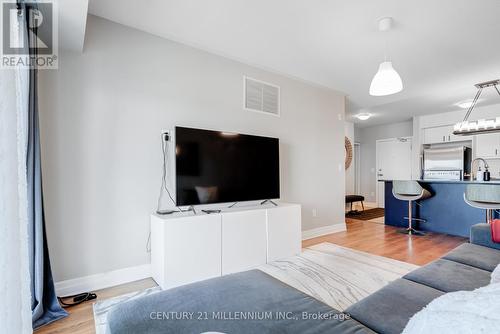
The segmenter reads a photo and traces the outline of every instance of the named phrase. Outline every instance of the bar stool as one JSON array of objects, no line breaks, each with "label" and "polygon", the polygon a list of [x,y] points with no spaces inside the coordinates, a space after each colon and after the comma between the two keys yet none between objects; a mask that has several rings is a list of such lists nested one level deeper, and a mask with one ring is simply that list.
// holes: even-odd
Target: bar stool
[{"label": "bar stool", "polygon": [[426,222],[426,220],[412,217],[412,202],[425,199],[431,197],[431,193],[427,190],[422,187],[417,181],[409,180],[394,180],[393,183],[392,193],[395,198],[401,200],[408,202],[408,217],[403,218],[408,220],[408,228],[399,232],[410,235],[416,235],[418,236],[425,235],[425,233],[421,231],[417,231],[413,226],[413,221]]},{"label": "bar stool", "polygon": [[464,201],[469,205],[476,208],[485,209],[486,211],[486,216],[485,223],[490,224],[493,218],[493,214],[494,210],[500,209],[500,185],[496,184],[469,184],[466,188],[464,195]]}]

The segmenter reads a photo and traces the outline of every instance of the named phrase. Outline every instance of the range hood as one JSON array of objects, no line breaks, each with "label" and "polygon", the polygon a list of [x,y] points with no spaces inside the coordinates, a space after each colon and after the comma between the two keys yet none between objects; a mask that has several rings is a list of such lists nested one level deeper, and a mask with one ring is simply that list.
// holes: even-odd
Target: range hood
[{"label": "range hood", "polygon": [[467,121],[476,104],[484,88],[493,87],[497,92],[500,96],[500,90],[497,88],[500,83],[500,79],[499,79],[476,84],[475,86],[478,90],[475,96],[471,105],[468,109],[463,121],[455,124],[453,134],[456,135],[461,135],[465,136],[470,135],[485,133],[500,132],[500,117],[496,117],[495,119],[481,119],[477,121]]}]

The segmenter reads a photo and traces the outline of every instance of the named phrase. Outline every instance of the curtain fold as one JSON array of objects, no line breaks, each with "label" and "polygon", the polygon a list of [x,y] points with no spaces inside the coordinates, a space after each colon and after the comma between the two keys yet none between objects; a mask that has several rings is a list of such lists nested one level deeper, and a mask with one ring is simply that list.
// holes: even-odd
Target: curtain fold
[{"label": "curtain fold", "polygon": [[30,263],[31,286],[32,300],[32,313],[33,329],[67,316],[67,313],[61,307],[56,296],[51,269],[46,237],[43,201],[40,144],[38,110],[37,69],[30,69],[29,81],[28,132],[27,169],[28,199],[28,227]]},{"label": "curtain fold", "polygon": [[[36,328],[67,316],[67,312],[62,309],[57,299],[51,269],[45,227],[45,222],[43,202],[40,142],[38,104],[38,73],[36,67],[29,67],[28,72],[26,106],[27,145],[26,156],[27,204],[27,223],[29,265],[31,298],[32,326]],[[35,24],[30,24],[34,33],[28,33],[30,28],[29,20],[33,17],[28,14],[30,10],[36,9],[36,4],[32,3],[25,4],[22,0],[19,5],[24,12],[23,33],[27,42],[25,47],[29,49],[31,56],[37,56],[37,41]]]},{"label": "curtain fold", "polygon": [[17,88],[21,86],[22,74],[19,69],[2,69],[0,73],[0,290],[2,294],[0,301],[0,321],[2,333],[18,333],[23,334],[32,332],[32,327],[30,307],[30,291],[27,226],[26,171],[26,124],[23,112],[22,97]]},{"label": "curtain fold", "polygon": [[[0,290],[2,294],[0,301],[0,316],[1,332],[23,334],[32,332],[32,321],[30,309],[30,284],[28,242],[28,213],[26,160],[27,156],[29,77],[28,69],[16,67],[0,70]],[[16,27],[23,27],[19,18],[18,21],[11,23]],[[26,34],[19,29],[17,34],[13,34],[14,38],[21,38],[21,33]]]}]

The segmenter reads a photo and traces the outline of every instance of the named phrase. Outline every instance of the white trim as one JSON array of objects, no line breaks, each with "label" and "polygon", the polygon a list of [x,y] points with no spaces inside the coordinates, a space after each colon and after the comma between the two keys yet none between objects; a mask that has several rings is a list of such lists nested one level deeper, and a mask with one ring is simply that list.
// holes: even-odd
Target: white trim
[{"label": "white trim", "polygon": [[302,231],[302,240],[305,240],[325,235],[339,232],[346,231],[346,227],[345,223],[341,224],[337,224],[325,226],[308,230]]},{"label": "white trim", "polygon": [[58,296],[63,296],[72,295],[85,292],[98,290],[131,282],[151,277],[151,264],[145,264],[137,266],[125,268],[103,273],[56,282],[55,285],[56,292]]}]

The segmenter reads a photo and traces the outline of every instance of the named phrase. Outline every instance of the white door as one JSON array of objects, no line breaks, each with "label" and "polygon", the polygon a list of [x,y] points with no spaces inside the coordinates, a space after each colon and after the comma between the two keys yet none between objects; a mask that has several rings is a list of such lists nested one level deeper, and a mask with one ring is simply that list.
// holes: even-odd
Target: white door
[{"label": "white door", "polygon": [[383,140],[378,140],[376,143],[376,172],[377,201],[378,207],[384,208],[385,186],[385,182],[378,182],[381,180],[411,180],[411,151],[412,147],[410,138],[404,138],[395,138]]}]

